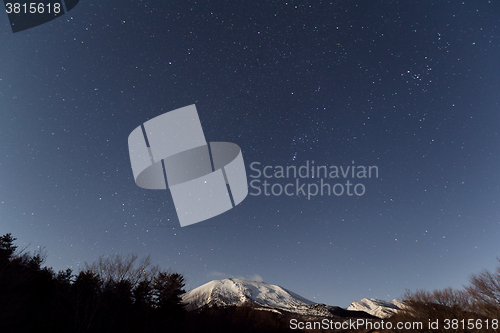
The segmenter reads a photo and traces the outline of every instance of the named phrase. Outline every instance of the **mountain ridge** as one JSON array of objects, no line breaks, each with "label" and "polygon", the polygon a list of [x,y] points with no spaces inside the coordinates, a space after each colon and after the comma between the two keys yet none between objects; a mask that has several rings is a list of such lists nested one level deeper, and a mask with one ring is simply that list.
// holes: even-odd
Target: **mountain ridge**
[{"label": "mountain ridge", "polygon": [[[196,311],[206,307],[218,306],[218,307],[250,305],[259,310],[265,310],[279,313],[315,317],[347,317],[370,318],[377,318],[377,316],[363,310],[360,303],[359,309],[349,309],[313,302],[287,289],[277,285],[269,284],[264,282],[252,281],[236,278],[229,278],[221,280],[213,280],[186,293],[182,299],[185,306],[188,311]],[[370,306],[364,308],[370,310]]]},{"label": "mountain ridge", "polygon": [[404,304],[401,300],[394,299],[391,301],[379,300],[372,298],[370,299],[364,298],[359,301],[355,301],[350,304],[347,310],[352,311],[363,311],[372,315],[383,319],[391,316],[395,314],[399,311],[404,308]]}]

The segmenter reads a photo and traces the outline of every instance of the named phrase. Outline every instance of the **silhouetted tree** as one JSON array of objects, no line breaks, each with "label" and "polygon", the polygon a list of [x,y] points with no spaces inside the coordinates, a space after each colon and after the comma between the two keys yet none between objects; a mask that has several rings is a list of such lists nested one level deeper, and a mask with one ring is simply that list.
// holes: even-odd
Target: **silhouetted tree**
[{"label": "silhouetted tree", "polygon": [[98,260],[91,264],[85,263],[84,270],[91,272],[98,275],[102,281],[106,283],[110,281],[118,282],[121,281],[128,281],[134,289],[141,281],[147,281],[151,282],[160,270],[159,265],[153,265],[149,255],[138,261],[138,255],[133,253],[125,256],[117,254],[110,256],[100,256]]},{"label": "silhouetted tree", "polygon": [[55,296],[55,286],[54,271],[50,268],[42,267],[45,255],[42,248],[33,254],[26,252],[16,253],[17,248],[13,243],[15,239],[10,233],[0,237],[0,327],[6,331],[14,331],[33,332],[40,331],[42,327],[51,327],[55,319],[53,311],[53,307]]},{"label": "silhouetted tree", "polygon": [[163,308],[167,309],[172,308],[178,308],[181,304],[182,300],[181,296],[185,293],[184,288],[185,284],[184,277],[178,273],[160,272],[155,278],[153,284],[154,289],[157,297],[156,302],[159,308]]},{"label": "silhouetted tree", "polygon": [[485,316],[492,318],[500,318],[500,263],[499,265],[494,272],[491,272],[484,270],[478,274],[472,275],[469,280],[471,284],[465,288],[474,301],[474,307],[476,311]]},{"label": "silhouetted tree", "polygon": [[[425,322],[438,320],[442,323],[447,319],[454,319],[468,323],[470,318],[475,322],[478,320],[484,322],[500,318],[500,264],[493,273],[485,270],[478,274],[472,275],[469,279],[470,284],[463,290],[459,290],[448,288],[431,292],[420,290],[412,293],[408,291],[404,296],[403,300],[406,306],[403,310],[391,318],[392,321],[420,321]],[[459,325],[453,332],[480,332],[487,331],[486,326],[469,328]],[[431,332],[425,326],[422,332]]]},{"label": "silhouetted tree", "polygon": [[12,258],[13,255],[17,248],[13,243],[16,239],[17,238],[12,237],[11,233],[8,233],[0,237],[0,267],[2,267],[8,263]]},{"label": "silhouetted tree", "polygon": [[102,281],[98,275],[89,271],[81,271],[77,276],[72,286],[73,306],[74,321],[73,332],[89,332],[94,331],[98,326],[99,317],[102,304]]},{"label": "silhouetted tree", "polygon": [[101,319],[105,323],[103,329],[109,331],[113,329],[120,332],[133,331],[151,332],[163,331],[167,326],[171,332],[181,329],[185,311],[183,307],[181,297],[185,292],[183,288],[185,284],[183,275],[160,270],[158,265],[152,265],[150,255],[138,261],[138,256],[134,254],[123,256],[117,254],[109,257],[101,256],[98,261],[92,264],[85,264],[85,272],[93,274],[100,279],[101,283],[99,308],[107,314],[105,319]]},{"label": "silhouetted tree", "polygon": [[185,284],[184,277],[177,273],[163,272],[159,272],[153,282],[153,300],[156,307],[155,311],[157,312],[156,317],[159,321],[159,324],[163,326],[166,325],[177,332],[180,329],[184,318],[185,312],[181,296],[185,293],[184,288]]}]

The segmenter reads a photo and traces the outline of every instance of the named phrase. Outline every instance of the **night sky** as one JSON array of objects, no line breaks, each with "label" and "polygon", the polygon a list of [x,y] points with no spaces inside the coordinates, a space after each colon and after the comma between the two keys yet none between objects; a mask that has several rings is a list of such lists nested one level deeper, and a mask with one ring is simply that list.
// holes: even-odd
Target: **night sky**
[{"label": "night sky", "polygon": [[[279,285],[315,302],[346,307],[360,298],[398,299],[406,289],[461,287],[471,274],[496,267],[500,251],[500,1],[204,1],[147,1],[115,0],[100,2],[82,0],[72,11],[46,24],[17,33],[11,31],[6,13],[0,16],[0,233],[13,233],[18,245],[32,251],[43,246],[48,255],[46,264],[58,271],[69,267],[76,271],[101,255],[126,254],[152,255],[153,262],[186,275],[187,291],[214,279],[233,277],[256,278]],[[207,141],[226,141],[238,144],[242,151],[249,183],[256,174],[249,165],[258,161],[261,167],[316,165],[337,166],[378,166],[378,177],[348,180],[365,186],[365,195],[270,196],[249,194],[241,204],[217,217],[181,229],[170,191],[140,189],[134,182],[127,145],[128,134],[144,122],[166,112],[195,103]],[[283,186],[297,180],[272,178],[266,181]],[[322,179],[330,184],[345,183],[346,179]],[[300,182],[317,184],[321,179],[307,178]]]}]

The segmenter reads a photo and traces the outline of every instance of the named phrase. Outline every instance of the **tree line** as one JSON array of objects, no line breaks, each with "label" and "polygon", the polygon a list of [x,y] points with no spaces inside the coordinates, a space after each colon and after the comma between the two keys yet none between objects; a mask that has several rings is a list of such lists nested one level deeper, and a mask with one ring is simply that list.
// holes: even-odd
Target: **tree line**
[{"label": "tree line", "polygon": [[136,254],[125,255],[101,256],[95,263],[87,264],[75,275],[71,269],[56,272],[51,268],[42,266],[46,257],[42,250],[31,254],[23,250],[19,251],[14,243],[15,239],[10,233],[0,237],[0,332],[49,332],[53,333],[108,332],[133,333],[180,332],[242,332],[290,332],[287,321],[276,314],[254,309],[250,306],[222,308],[207,308],[197,312],[187,313],[182,303],[182,296],[185,292],[185,279],[181,274],[162,269],[157,265],[153,265],[149,256],[140,260]]},{"label": "tree line", "polygon": [[419,290],[412,292],[408,290],[403,297],[405,308],[389,319],[394,322],[423,322],[423,327],[417,332],[436,332],[440,331],[453,332],[500,332],[500,261],[495,271],[484,270],[477,274],[473,274],[469,279],[469,283],[462,289],[447,288],[433,291]]},{"label": "tree line", "polygon": [[[56,273],[52,268],[41,266],[46,258],[42,250],[32,253],[18,249],[11,234],[0,236],[0,332],[76,332],[142,332],[146,333],[155,332],[241,332],[299,332],[289,327],[291,317],[257,309],[251,304],[229,307],[206,307],[194,312],[186,312],[182,300],[186,280],[181,274],[162,269],[157,265],[153,265],[149,256],[140,260],[136,254],[103,256],[91,264],[86,264],[75,275],[70,268]],[[403,296],[404,308],[386,321],[396,322],[423,322],[423,328],[411,332],[500,332],[500,263],[495,272],[483,271],[470,277],[469,284],[462,289],[447,288],[430,292],[425,290],[409,291]],[[428,324],[438,322],[438,329]],[[347,318],[337,318],[341,321]]]},{"label": "tree line", "polygon": [[149,257],[138,261],[137,255],[102,257],[95,264],[87,265],[75,275],[70,269],[56,273],[52,268],[42,267],[45,257],[41,251],[31,254],[23,251],[17,253],[11,233],[0,237],[0,331],[7,332],[164,332],[166,327],[170,333],[180,331],[184,319],[185,311],[181,303],[181,297],[184,292],[184,277],[177,273],[162,270],[157,266],[153,266]]}]

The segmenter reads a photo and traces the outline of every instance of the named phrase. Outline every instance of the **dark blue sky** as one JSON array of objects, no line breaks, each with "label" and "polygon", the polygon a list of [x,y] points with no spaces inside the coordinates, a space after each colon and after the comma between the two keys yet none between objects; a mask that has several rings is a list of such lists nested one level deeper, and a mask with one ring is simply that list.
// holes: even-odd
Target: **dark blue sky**
[{"label": "dark blue sky", "polygon": [[[20,246],[46,247],[48,264],[57,270],[69,267],[77,271],[85,261],[92,262],[102,255],[135,252],[142,256],[151,253],[153,261],[186,275],[189,290],[216,278],[261,276],[266,282],[280,285],[314,301],[343,306],[361,298],[397,299],[406,289],[460,287],[472,273],[495,267],[500,253],[500,165],[499,161],[500,89],[500,4],[495,1],[360,1],[172,1],[108,1],[104,4],[82,0],[71,12],[49,23],[13,35],[6,15],[0,15],[0,233],[12,232]],[[304,165],[307,161],[330,166],[370,165],[379,167],[379,178],[350,180],[363,183],[367,191],[361,196],[250,196],[239,205],[221,216],[181,229],[169,191],[143,190],[134,184],[126,140],[132,130],[154,116],[195,103],[207,141],[229,141],[240,145],[250,182],[252,161],[271,166]],[[268,181],[284,185],[291,181],[273,178]],[[344,179],[326,179],[332,185]]]}]

